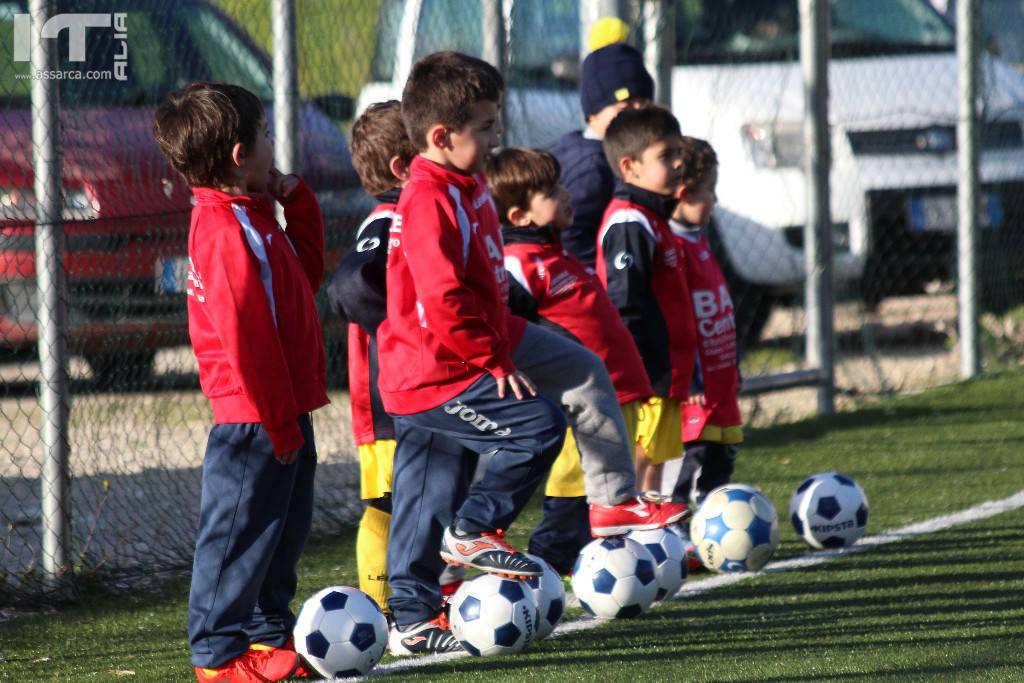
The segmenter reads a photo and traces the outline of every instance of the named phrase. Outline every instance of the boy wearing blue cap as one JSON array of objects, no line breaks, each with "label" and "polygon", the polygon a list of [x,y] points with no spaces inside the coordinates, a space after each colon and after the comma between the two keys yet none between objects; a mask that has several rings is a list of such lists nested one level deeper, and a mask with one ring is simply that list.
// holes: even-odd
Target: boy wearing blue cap
[{"label": "boy wearing blue cap", "polygon": [[587,124],[585,129],[565,134],[552,151],[562,167],[560,182],[570,193],[573,212],[573,224],[561,231],[562,246],[592,269],[595,265],[597,233],[605,209],[613,197],[615,177],[604,154],[602,143],[607,126],[626,107],[643,106],[654,97],[654,81],[644,66],[642,54],[626,43],[614,43],[592,51],[583,61],[580,85],[580,102]]}]

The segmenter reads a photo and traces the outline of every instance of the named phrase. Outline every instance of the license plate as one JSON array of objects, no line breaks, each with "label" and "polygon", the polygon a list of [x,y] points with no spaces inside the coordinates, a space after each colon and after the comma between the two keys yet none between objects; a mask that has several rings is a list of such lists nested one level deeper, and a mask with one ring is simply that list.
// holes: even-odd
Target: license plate
[{"label": "license plate", "polygon": [[185,294],[188,280],[188,257],[161,257],[156,260],[155,269],[155,289],[158,294]]},{"label": "license plate", "polygon": [[[908,223],[912,232],[955,232],[958,221],[957,195],[928,195],[911,197],[908,203]],[[1003,211],[999,194],[986,193],[982,196],[979,208],[979,226],[985,228],[997,227],[1003,220]]]}]

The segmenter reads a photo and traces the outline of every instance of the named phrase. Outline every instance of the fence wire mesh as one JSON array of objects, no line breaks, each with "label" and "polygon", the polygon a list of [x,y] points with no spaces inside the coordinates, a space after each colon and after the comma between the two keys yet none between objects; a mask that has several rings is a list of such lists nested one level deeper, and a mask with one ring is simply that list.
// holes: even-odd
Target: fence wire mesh
[{"label": "fence wire mesh", "polygon": [[[184,283],[190,194],[159,154],[150,132],[154,107],[165,94],[193,80],[224,80],[242,85],[262,96],[272,119],[271,3],[245,0],[65,0],[52,13],[125,13],[127,38],[110,29],[89,29],[84,62],[70,60],[68,40],[59,40],[62,70],[99,75],[60,79],[63,217],[70,380],[71,564],[77,575],[131,579],[189,566],[197,520],[201,460],[211,420],[187,338]],[[840,408],[956,379],[956,71],[953,30],[925,0],[832,0],[832,200],[836,270],[836,374]],[[672,107],[685,133],[710,140],[719,156],[718,206],[710,232],[714,252],[731,286],[745,378],[805,368],[802,231],[805,217],[797,0],[635,0],[618,3],[635,46],[657,39],[665,21],[673,21]],[[298,0],[296,6],[300,113],[300,172],[314,186],[327,219],[328,267],[331,272],[372,203],[359,188],[347,151],[347,132],[356,113],[372,102],[398,97],[412,62],[430,52],[448,48],[483,56],[495,28],[484,17],[502,16],[508,90],[503,110],[507,144],[552,147],[564,133],[583,127],[578,94],[581,55],[588,50],[580,0],[503,0],[488,8],[495,0]],[[46,589],[39,572],[42,551],[39,371],[36,353],[37,318],[30,91],[32,70],[15,52],[0,55],[0,467],[0,605],[36,601]],[[986,368],[1018,362],[1024,350],[1024,254],[1020,226],[1024,205],[1024,143],[1021,132],[1024,76],[1007,62],[987,53],[983,60],[981,272]],[[313,416],[319,453],[316,529],[336,534],[359,513],[357,464],[350,434],[341,328],[323,306],[333,403]],[[815,411],[814,388],[750,396],[743,403],[747,422],[758,426],[803,417]],[[0,45],[15,45],[26,0],[0,2]],[[124,80],[112,77],[122,41],[128,42]]]}]

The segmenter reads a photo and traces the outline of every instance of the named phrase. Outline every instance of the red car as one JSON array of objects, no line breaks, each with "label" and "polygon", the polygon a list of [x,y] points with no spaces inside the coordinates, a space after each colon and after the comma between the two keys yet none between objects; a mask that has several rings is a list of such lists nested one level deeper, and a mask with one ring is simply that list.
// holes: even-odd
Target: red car
[{"label": "red car", "polygon": [[[191,194],[188,187],[163,159],[151,135],[154,110],[164,94],[193,80],[219,80],[243,85],[263,98],[271,126],[273,116],[270,60],[229,17],[204,1],[121,0],[115,10],[127,13],[127,80],[61,80],[64,217],[65,222],[70,352],[88,360],[99,385],[134,385],[150,376],[157,349],[188,344],[184,281]],[[34,354],[37,339],[33,176],[29,95],[28,64],[14,62],[14,69],[0,70],[0,354]],[[336,264],[354,229],[374,203],[359,187],[343,132],[324,110],[345,103],[342,95],[300,104],[301,173],[317,193],[326,219],[329,271]],[[85,62],[69,62],[66,34],[59,39],[63,69],[109,70],[116,50],[114,30],[93,29],[87,33]],[[60,12],[109,12],[111,3],[89,0],[58,3]],[[14,11],[0,14],[0,36],[12,36]]]}]

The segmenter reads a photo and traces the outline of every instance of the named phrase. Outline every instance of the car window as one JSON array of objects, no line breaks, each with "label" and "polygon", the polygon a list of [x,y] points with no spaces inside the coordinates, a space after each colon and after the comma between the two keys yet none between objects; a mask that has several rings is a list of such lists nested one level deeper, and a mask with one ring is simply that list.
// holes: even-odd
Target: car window
[{"label": "car window", "polygon": [[519,85],[565,87],[578,79],[580,44],[579,15],[579,0],[516,0],[512,6],[510,38],[511,47],[510,54],[509,82]]},{"label": "car window", "polygon": [[[799,14],[796,0],[680,0],[677,13],[676,60],[678,64],[796,60],[799,53]],[[955,49],[954,32],[925,0],[830,0],[832,56],[836,58],[945,51]]]},{"label": "car window", "polygon": [[482,56],[482,12],[479,0],[423,0],[416,31],[416,46],[414,56],[414,62],[431,53],[443,50],[453,50],[478,57]]},{"label": "car window", "polygon": [[[91,80],[66,79],[61,81],[61,102],[65,108],[104,106],[134,107],[153,106],[169,91],[196,80],[213,80],[233,82],[248,88],[265,100],[273,99],[269,66],[226,18],[204,3],[149,1],[134,2],[126,12],[128,50],[126,80],[107,78]],[[87,33],[85,62],[69,62],[68,40],[58,40],[61,69],[79,71],[110,70],[119,45],[113,30],[92,30]],[[27,108],[30,96],[29,63],[0,58],[0,107]],[[13,16],[27,11],[23,0],[0,3],[0,44],[13,45]],[[98,0],[67,0],[58,5],[60,12],[110,12],[109,4]]]},{"label": "car window", "polygon": [[384,0],[379,10],[374,51],[370,67],[370,80],[377,82],[389,82],[393,79],[398,47],[400,26],[404,9],[407,4],[404,0]]}]

